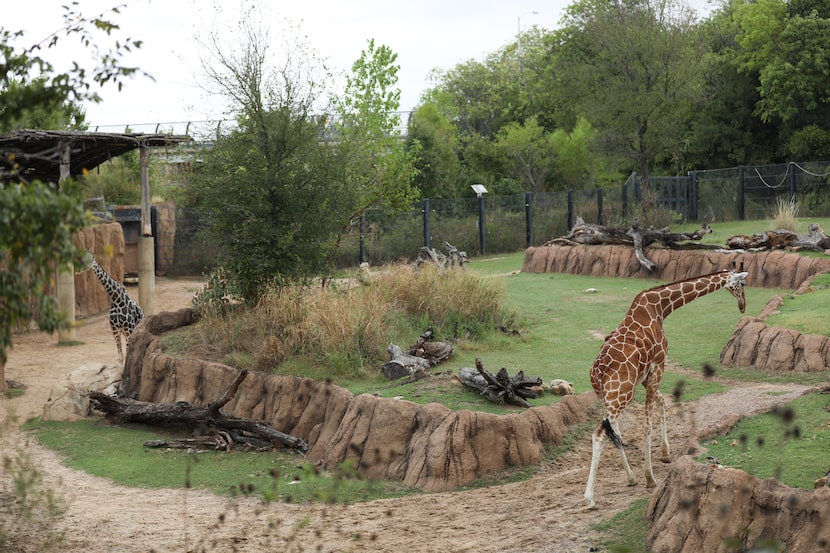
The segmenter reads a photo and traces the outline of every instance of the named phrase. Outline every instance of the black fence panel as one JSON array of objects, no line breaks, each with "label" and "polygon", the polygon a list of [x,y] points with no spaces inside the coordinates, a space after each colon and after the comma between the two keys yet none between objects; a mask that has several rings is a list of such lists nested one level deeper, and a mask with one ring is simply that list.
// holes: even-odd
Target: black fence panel
[{"label": "black fence panel", "polygon": [[[633,214],[644,209],[640,201],[647,192],[661,206],[670,210],[671,224],[680,221],[717,222],[745,219],[767,219],[773,216],[780,202],[796,201],[800,217],[830,217],[830,162],[794,163],[700,171],[677,177],[652,177],[642,184],[635,174],[621,185],[609,188],[505,195],[485,195],[481,198],[433,199],[416,201],[410,210],[391,214],[376,210],[368,211],[342,238],[335,256],[335,264],[340,267],[354,266],[365,260],[374,266],[404,259],[413,260],[425,244],[444,252],[447,242],[472,256],[519,251],[529,245],[537,246],[564,235],[579,221],[615,226],[629,226]],[[177,213],[174,261],[170,274],[205,274],[222,261],[220,249],[210,237],[208,216],[193,209],[178,209]]]}]

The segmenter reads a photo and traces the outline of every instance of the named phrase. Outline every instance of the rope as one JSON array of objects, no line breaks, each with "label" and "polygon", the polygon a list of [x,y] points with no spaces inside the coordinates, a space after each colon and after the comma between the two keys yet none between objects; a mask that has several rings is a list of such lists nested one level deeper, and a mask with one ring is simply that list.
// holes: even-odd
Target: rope
[{"label": "rope", "polygon": [[797,163],[796,162],[792,162],[792,164],[803,172],[811,176],[821,178],[825,177],[830,176],[830,172],[827,172],[822,174],[814,173],[801,166]]},{"label": "rope", "polygon": [[790,172],[791,164],[787,164],[787,170],[783,176],[780,182],[776,185],[770,185],[760,173],[757,168],[757,166],[753,166],[754,171],[762,183],[768,188],[772,189],[776,189],[782,186],[785,182]]}]

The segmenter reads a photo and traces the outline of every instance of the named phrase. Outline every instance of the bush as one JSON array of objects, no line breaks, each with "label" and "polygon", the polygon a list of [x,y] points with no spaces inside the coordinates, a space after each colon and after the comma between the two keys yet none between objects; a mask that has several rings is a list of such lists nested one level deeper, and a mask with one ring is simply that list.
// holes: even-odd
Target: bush
[{"label": "bush", "polygon": [[366,367],[375,367],[388,360],[387,348],[390,342],[408,345],[427,326],[432,326],[436,336],[479,339],[493,333],[497,325],[507,325],[511,316],[504,307],[504,290],[502,285],[460,269],[440,270],[428,265],[416,271],[409,265],[398,265],[357,280],[333,282],[326,286],[271,286],[254,307],[224,302],[222,309],[204,309],[201,321],[193,328],[196,354],[209,359],[245,364],[250,368],[280,372],[301,370],[302,361],[329,376],[359,378],[367,376]]}]

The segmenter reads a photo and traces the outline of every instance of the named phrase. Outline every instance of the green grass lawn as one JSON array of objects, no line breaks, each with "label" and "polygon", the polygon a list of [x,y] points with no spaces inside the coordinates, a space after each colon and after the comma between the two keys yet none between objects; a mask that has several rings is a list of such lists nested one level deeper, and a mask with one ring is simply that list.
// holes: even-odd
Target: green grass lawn
[{"label": "green grass lawn", "polygon": [[[477,356],[492,373],[505,366],[512,375],[519,370],[544,379],[562,378],[572,382],[578,393],[590,390],[588,372],[605,336],[618,325],[638,292],[664,282],[648,279],[588,277],[564,274],[521,274],[524,252],[471,259],[468,270],[504,282],[504,304],[516,313],[517,336],[501,334],[482,341],[460,341],[454,357],[435,369],[438,377],[405,385],[378,380],[342,383],[354,393],[370,392],[386,397],[399,396],[421,403],[436,401],[455,409],[469,409],[503,413],[519,410],[490,403],[454,382],[446,373],[474,365]],[[27,426],[45,446],[58,450],[68,465],[128,485],[144,487],[183,487],[185,482],[223,494],[246,486],[295,501],[328,500],[336,492],[339,498],[352,501],[414,492],[392,483],[362,483],[348,467],[325,477],[315,474],[295,456],[254,453],[229,456],[221,453],[191,455],[178,451],[154,450],[141,446],[145,440],[159,437],[156,431],[135,427],[105,427],[99,422],[45,423],[33,420]],[[718,379],[703,379],[702,366],[715,366],[719,377],[749,381],[786,381],[812,384],[827,380],[827,374],[770,374],[759,371],[719,367],[719,354],[741,316],[731,295],[720,291],[704,296],[673,313],[665,322],[670,361],[684,370],[666,372],[661,389],[668,397],[677,389],[683,389],[683,401],[724,390]],[[798,437],[774,417],[760,428],[740,427],[718,443],[728,443],[746,434],[746,447],[721,451],[713,444],[706,444],[724,464],[736,464],[762,476],[776,475],[789,480],[789,470],[777,470],[781,459],[797,455],[805,474],[791,480],[801,486],[825,464],[828,424],[818,424],[826,414],[828,396],[810,395],[796,406],[800,428]],[[817,307],[826,313],[830,289],[821,289],[805,303],[789,302],[794,315],[809,323],[816,318]],[[746,316],[757,316],[773,295],[792,291],[748,288]],[[721,244],[729,235],[762,232],[763,221],[717,226]],[[560,397],[547,395],[530,403],[537,405],[558,401]],[[764,447],[758,447],[755,435],[769,435]],[[290,482],[308,482],[308,489]],[[763,466],[753,464],[767,456]],[[520,471],[521,478],[533,471]],[[517,478],[516,472],[504,478]]]}]

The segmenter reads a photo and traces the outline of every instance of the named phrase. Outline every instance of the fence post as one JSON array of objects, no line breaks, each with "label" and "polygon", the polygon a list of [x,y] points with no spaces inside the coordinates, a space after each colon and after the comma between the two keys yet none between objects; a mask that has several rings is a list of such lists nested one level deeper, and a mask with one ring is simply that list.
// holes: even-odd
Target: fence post
[{"label": "fence post", "polygon": [[739,183],[738,184],[738,220],[745,220],[745,211],[744,194],[745,190],[744,188],[745,184],[744,179],[745,181],[745,167],[741,165],[738,168]]},{"label": "fence post", "polygon": [[485,218],[485,202],[483,194],[478,194],[479,210],[479,229],[480,245],[481,255],[486,255],[486,241]]},{"label": "fence post", "polygon": [[574,207],[573,205],[574,201],[573,194],[574,194],[573,190],[567,190],[567,226],[569,231],[573,228],[574,224]]},{"label": "fence post", "polygon": [[634,200],[639,203],[641,200],[641,193],[639,176],[636,172],[632,172],[632,180],[634,188]]},{"label": "fence post", "polygon": [[622,204],[621,209],[623,217],[628,217],[628,186],[624,183],[621,188],[621,200]]},{"label": "fence post", "polygon": [[788,168],[790,169],[789,182],[790,193],[789,198],[790,202],[794,203],[796,198],[796,164],[793,162],[789,162]]},{"label": "fence post", "polygon": [[603,210],[603,192],[602,188],[596,188],[597,198],[597,224],[602,225],[604,224],[603,219],[604,221]]},{"label": "fence post", "polygon": [[365,243],[365,238],[367,230],[367,222],[366,213],[365,211],[361,213],[360,224],[360,231],[359,250],[360,264],[364,263],[368,261]]},{"label": "fence post", "polygon": [[532,192],[526,192],[525,195],[526,221],[526,247],[531,247],[533,242],[532,223],[532,211],[531,207],[532,197]]},{"label": "fence post", "polygon": [[698,221],[698,180],[696,171],[690,171],[688,174],[690,178],[688,195],[689,203],[689,216],[690,220]]},{"label": "fence post", "polygon": [[430,218],[430,203],[428,198],[423,199],[423,230],[424,246],[427,248],[431,248],[431,241]]}]

